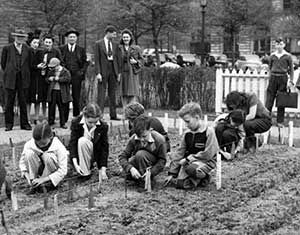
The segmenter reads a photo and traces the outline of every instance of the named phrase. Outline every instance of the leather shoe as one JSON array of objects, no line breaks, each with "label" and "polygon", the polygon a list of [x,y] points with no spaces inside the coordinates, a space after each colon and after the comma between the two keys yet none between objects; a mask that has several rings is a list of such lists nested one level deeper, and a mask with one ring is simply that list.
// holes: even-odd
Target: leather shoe
[{"label": "leather shoe", "polygon": [[68,129],[67,125],[65,124],[64,124],[59,127],[63,129]]},{"label": "leather shoe", "polygon": [[32,130],[32,127],[28,124],[29,125],[22,126],[21,129],[24,130]]},{"label": "leather shoe", "polygon": [[6,126],[5,131],[10,131],[14,128],[12,127],[7,127]]},{"label": "leather shoe", "polygon": [[109,119],[112,120],[120,121],[122,119],[115,117]]}]

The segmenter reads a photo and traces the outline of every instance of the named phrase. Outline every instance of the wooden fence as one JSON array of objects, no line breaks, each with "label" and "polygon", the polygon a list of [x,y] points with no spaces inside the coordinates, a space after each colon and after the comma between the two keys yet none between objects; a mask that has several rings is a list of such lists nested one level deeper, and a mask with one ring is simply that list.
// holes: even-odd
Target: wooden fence
[{"label": "wooden fence", "polygon": [[[264,70],[259,72],[255,70],[253,71],[248,70],[244,72],[243,70],[236,71],[234,68],[233,70],[225,69],[227,70],[217,69],[216,74],[215,102],[215,113],[221,113],[225,108],[225,104],[224,102],[227,95],[229,93],[232,91],[251,92],[255,93],[264,104],[266,99],[266,94],[269,78],[269,72]],[[300,113],[300,93],[298,96],[298,109],[291,108],[287,108],[285,112],[292,113]],[[299,70],[296,70],[294,77],[294,82],[296,81],[299,75]],[[273,109],[276,111],[276,108]]]}]

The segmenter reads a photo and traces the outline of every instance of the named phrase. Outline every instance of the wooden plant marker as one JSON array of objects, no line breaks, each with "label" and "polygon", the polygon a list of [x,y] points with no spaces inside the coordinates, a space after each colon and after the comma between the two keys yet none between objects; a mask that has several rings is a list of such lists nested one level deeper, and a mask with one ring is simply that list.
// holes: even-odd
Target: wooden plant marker
[{"label": "wooden plant marker", "polygon": [[293,125],[293,121],[289,121],[289,126],[288,139],[288,143],[289,147],[293,147],[294,132]]},{"label": "wooden plant marker", "polygon": [[110,130],[111,136],[113,133],[113,126],[111,121],[110,123]]},{"label": "wooden plant marker", "polygon": [[122,119],[123,129],[126,134],[127,131],[125,121],[125,119]]},{"label": "wooden plant marker", "polygon": [[165,127],[165,131],[168,132],[169,122],[168,113],[165,113],[164,122]]},{"label": "wooden plant marker", "polygon": [[4,228],[7,235],[9,235],[10,234],[8,228],[7,228],[4,214],[3,210],[1,208],[0,212],[1,214],[1,223]]},{"label": "wooden plant marker", "polygon": [[221,173],[221,155],[219,152],[217,155],[216,173],[216,186],[217,190],[220,190],[221,189],[221,185],[222,181],[221,183],[222,178]]},{"label": "wooden plant marker", "polygon": [[44,196],[44,209],[47,210],[49,209],[48,200],[47,190],[45,186],[46,185],[42,185],[42,188]]},{"label": "wooden plant marker", "polygon": [[123,139],[121,131],[122,130],[118,127],[119,138],[121,142]]},{"label": "wooden plant marker", "polygon": [[259,136],[256,136],[256,141],[255,145],[256,143],[255,150],[256,151],[258,151],[259,145]]},{"label": "wooden plant marker", "polygon": [[58,196],[56,193],[54,196],[54,209],[55,213],[56,221],[59,227],[60,223],[59,220],[58,205]]},{"label": "wooden plant marker", "polygon": [[152,191],[151,184],[151,170],[150,172],[151,167],[149,167],[146,169],[145,178],[145,189],[147,192],[151,192]]},{"label": "wooden plant marker", "polygon": [[206,115],[204,115],[204,122],[207,126],[208,122],[208,116]]},{"label": "wooden plant marker", "polygon": [[124,183],[125,197],[126,200],[127,198],[127,180],[125,175]]},{"label": "wooden plant marker", "polygon": [[18,210],[18,203],[16,194],[14,190],[12,191],[11,192],[11,198],[12,204],[12,208],[14,212]]},{"label": "wooden plant marker", "polygon": [[270,131],[266,131],[268,132],[263,133],[263,144],[268,144],[268,140],[270,135]]},{"label": "wooden plant marker", "polygon": [[183,121],[180,117],[179,124],[179,135],[182,135],[183,133]]},{"label": "wooden plant marker", "polygon": [[11,138],[9,138],[10,145],[12,150],[12,156],[13,168],[16,169],[16,152],[15,147]]},{"label": "wooden plant marker", "polygon": [[74,201],[74,195],[73,188],[71,180],[69,180],[68,183],[68,189],[67,202],[70,203]]},{"label": "wooden plant marker", "polygon": [[95,207],[94,195],[92,183],[90,186],[89,198],[88,201],[88,209],[91,209]]},{"label": "wooden plant marker", "polygon": [[177,121],[175,116],[174,121],[174,130],[176,127],[176,121]]},{"label": "wooden plant marker", "polygon": [[235,144],[236,143],[232,142],[231,151],[231,158],[232,160],[235,156],[235,150],[236,152]]},{"label": "wooden plant marker", "polygon": [[151,117],[152,115],[151,111],[150,113],[149,111],[148,116]]}]

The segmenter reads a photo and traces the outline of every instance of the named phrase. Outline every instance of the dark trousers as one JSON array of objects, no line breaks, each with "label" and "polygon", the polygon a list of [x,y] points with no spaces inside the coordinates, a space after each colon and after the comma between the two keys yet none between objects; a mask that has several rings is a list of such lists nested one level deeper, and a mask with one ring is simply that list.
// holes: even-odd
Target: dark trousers
[{"label": "dark trousers", "polygon": [[16,78],[16,85],[15,89],[6,89],[7,101],[5,108],[5,121],[6,127],[13,127],[14,123],[14,106],[16,94],[18,94],[18,102],[20,109],[20,124],[21,128],[27,125],[29,125],[28,121],[26,105],[26,99],[25,95],[27,90],[22,88],[22,80],[21,73],[17,73]]},{"label": "dark trousers", "polygon": [[113,62],[109,62],[108,71],[108,76],[106,77],[102,77],[102,82],[98,84],[98,103],[103,114],[104,110],[105,101],[106,93],[106,87],[108,86],[109,105],[110,111],[110,118],[115,118],[117,117],[116,112],[116,93],[117,81],[113,65]]},{"label": "dark trousers", "polygon": [[219,122],[221,123],[218,123],[215,129],[215,132],[220,148],[225,151],[230,152],[231,152],[232,144],[233,142],[235,146],[237,145],[240,139],[240,138],[238,134],[238,130],[230,125],[230,124],[223,122]]},{"label": "dark trousers", "polygon": [[256,145],[256,140],[255,133],[262,133],[267,131],[271,128],[272,124],[272,122],[270,118],[256,118],[254,119],[245,121],[244,126],[244,127],[246,134],[246,148],[255,147]]},{"label": "dark trousers", "polygon": [[[272,112],[272,108],[278,91],[284,92],[285,91],[286,91],[287,82],[288,78],[287,75],[275,75],[277,76],[271,75],[269,82],[269,84],[267,90],[267,96],[265,105],[267,109],[271,112]],[[277,113],[277,121],[278,123],[282,123],[284,122],[284,118],[285,108],[283,107],[277,108],[278,112]]]},{"label": "dark trousers", "polygon": [[[80,113],[80,109],[81,91],[82,77],[77,74],[79,72],[71,72],[71,82],[72,92],[72,96],[73,102],[72,100],[73,108],[73,117],[75,117],[79,115]],[[70,109],[69,107],[69,103],[68,102],[65,106],[64,113],[65,123],[68,121]]]},{"label": "dark trousers", "polygon": [[52,90],[51,93],[51,102],[49,102],[48,113],[48,121],[50,125],[53,125],[55,121],[55,117],[56,105],[58,106],[60,123],[61,126],[65,124],[65,110],[67,105],[68,107],[68,103],[65,103],[65,105],[62,101],[61,92],[60,90]]},{"label": "dark trousers", "polygon": [[[157,163],[157,158],[152,154],[144,150],[140,150],[136,152],[136,153],[129,161],[130,164],[138,170],[141,175],[144,175],[148,167],[151,167]],[[150,175],[153,177],[154,177],[154,175]]]}]

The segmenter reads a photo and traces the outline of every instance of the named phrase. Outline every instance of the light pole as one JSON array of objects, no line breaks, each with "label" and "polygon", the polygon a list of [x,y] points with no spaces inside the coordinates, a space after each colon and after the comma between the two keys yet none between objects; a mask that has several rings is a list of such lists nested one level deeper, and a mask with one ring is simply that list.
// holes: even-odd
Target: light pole
[{"label": "light pole", "polygon": [[204,41],[205,37],[205,8],[207,5],[207,0],[200,0],[200,5],[202,9],[201,11],[202,15],[202,29],[201,46],[201,64],[204,65],[205,48],[205,39]]}]

